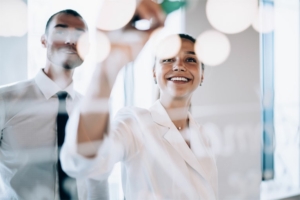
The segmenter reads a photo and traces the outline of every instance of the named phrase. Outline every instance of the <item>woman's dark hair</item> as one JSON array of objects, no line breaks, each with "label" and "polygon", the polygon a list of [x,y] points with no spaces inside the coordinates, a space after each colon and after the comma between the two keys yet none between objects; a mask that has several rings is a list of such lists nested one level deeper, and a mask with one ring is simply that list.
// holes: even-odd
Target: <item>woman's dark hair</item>
[{"label": "woman's dark hair", "polygon": [[180,38],[189,40],[193,42],[194,44],[196,41],[196,39],[189,35],[185,34],[178,34],[178,35]]},{"label": "woman's dark hair", "polygon": [[[189,40],[195,44],[196,43],[196,39],[189,35],[185,34],[178,34],[178,35],[181,39],[185,39]],[[204,69],[205,68],[203,63],[201,61],[201,66],[203,71]]]},{"label": "woman's dark hair", "polygon": [[[196,43],[196,39],[191,36],[187,34],[183,34],[181,33],[177,35],[182,39],[186,39],[194,43],[195,44]],[[204,64],[201,62],[201,67],[203,71],[205,68]],[[154,66],[155,68],[155,63]],[[156,61],[156,58],[155,59]]]}]

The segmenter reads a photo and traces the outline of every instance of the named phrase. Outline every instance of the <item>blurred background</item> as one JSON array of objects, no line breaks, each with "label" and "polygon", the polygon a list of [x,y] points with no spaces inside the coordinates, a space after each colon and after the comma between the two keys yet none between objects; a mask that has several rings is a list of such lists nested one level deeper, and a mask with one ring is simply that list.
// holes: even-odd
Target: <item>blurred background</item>
[{"label": "blurred background", "polygon": [[[205,130],[212,143],[212,148],[216,156],[219,173],[219,200],[262,199],[300,199],[299,104],[299,54],[299,13],[300,9],[299,0],[160,0],[159,3],[168,15],[165,25],[168,33],[188,33],[197,39],[196,52],[205,65],[205,76],[203,84],[193,96],[191,112]],[[46,59],[46,51],[42,46],[40,40],[49,17],[55,12],[69,8],[78,11],[87,22],[91,30],[95,25],[95,12],[100,0],[0,0],[0,86],[6,85],[34,77],[38,70],[43,67]],[[137,60],[132,64],[126,66],[120,73],[112,94],[111,109],[114,114],[122,107],[132,105],[147,108],[157,99],[158,91],[152,77],[153,58],[150,45],[146,45]],[[76,89],[82,94],[86,92],[94,68],[88,56],[83,65],[76,69],[74,80]],[[123,199],[119,164],[117,164],[109,179],[110,199]]]}]

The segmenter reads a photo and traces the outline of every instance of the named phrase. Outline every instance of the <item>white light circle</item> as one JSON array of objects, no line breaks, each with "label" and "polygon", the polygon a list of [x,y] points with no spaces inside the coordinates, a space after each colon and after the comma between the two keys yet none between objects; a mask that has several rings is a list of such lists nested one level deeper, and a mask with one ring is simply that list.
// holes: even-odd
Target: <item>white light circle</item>
[{"label": "white light circle", "polygon": [[258,0],[208,0],[206,7],[206,13],[208,20],[213,27],[221,32],[229,34],[233,34],[241,32],[248,28],[252,23],[257,11],[258,4]]},{"label": "white light circle", "polygon": [[89,52],[90,47],[89,38],[89,34],[87,33],[85,33],[81,35],[77,43],[77,51],[82,60],[86,60],[85,59]]},{"label": "white light circle", "polygon": [[230,48],[231,50],[229,39],[223,34],[217,31],[213,30],[208,30],[199,35],[195,44],[195,51],[200,61],[209,66],[215,66],[219,65],[225,61],[228,57],[230,53]]},{"label": "white light circle", "polygon": [[136,7],[136,0],[102,0],[104,1],[99,13],[96,24],[97,28],[101,30],[110,31],[119,29],[126,25],[131,19],[133,17]]},{"label": "white light circle", "polygon": [[139,30],[149,30],[151,27],[151,21],[146,19],[141,19],[143,20],[139,20],[135,22],[135,28]]},{"label": "white light circle", "polygon": [[260,5],[255,18],[252,24],[252,26],[257,32],[264,33],[269,33],[273,31],[275,26],[274,18],[275,16],[274,11],[274,7],[271,5],[267,5]]},{"label": "white light circle", "polygon": [[92,49],[93,49],[93,57],[96,62],[101,62],[107,58],[110,52],[111,48],[111,44],[109,38],[103,33],[98,31],[96,34],[95,42]]},{"label": "white light circle", "polygon": [[181,41],[180,37],[176,34],[172,34],[174,35],[170,35],[163,39],[158,42],[156,46],[155,53],[156,57],[161,59],[164,58],[171,58],[176,56],[180,50],[181,46]]},{"label": "white light circle", "polygon": [[28,29],[28,11],[27,4],[21,0],[0,0],[0,36],[1,36],[7,37],[14,36],[20,37],[26,34]]},{"label": "white light circle", "polygon": [[[85,57],[87,52],[92,61],[98,63],[99,63],[105,60],[108,56],[110,52],[111,48],[111,44],[109,38],[103,32],[97,31],[94,36],[95,37],[91,37],[91,41],[89,46],[87,46],[85,37],[88,37],[83,35],[82,42],[83,45],[78,47],[80,49],[79,52],[83,52],[81,56]],[[86,49],[89,48],[88,50]]]}]

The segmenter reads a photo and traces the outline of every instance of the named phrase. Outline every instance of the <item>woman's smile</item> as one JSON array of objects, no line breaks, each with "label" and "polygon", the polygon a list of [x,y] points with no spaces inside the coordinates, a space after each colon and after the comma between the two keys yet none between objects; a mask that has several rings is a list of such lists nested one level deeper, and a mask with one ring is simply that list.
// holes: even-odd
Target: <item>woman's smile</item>
[{"label": "woman's smile", "polygon": [[180,76],[173,76],[175,77],[171,77],[167,79],[167,80],[172,82],[176,84],[184,84],[189,82],[190,81],[192,80],[186,77]]},{"label": "woman's smile", "polygon": [[185,39],[181,39],[181,48],[177,55],[171,58],[167,58],[159,59],[158,57],[153,73],[154,78],[157,80],[157,83],[161,91],[161,99],[166,95],[168,99],[170,95],[175,98],[180,97],[186,97],[188,100],[196,88],[198,88],[203,78],[203,73],[201,69],[201,63],[195,54],[194,49],[194,43],[190,41]]}]

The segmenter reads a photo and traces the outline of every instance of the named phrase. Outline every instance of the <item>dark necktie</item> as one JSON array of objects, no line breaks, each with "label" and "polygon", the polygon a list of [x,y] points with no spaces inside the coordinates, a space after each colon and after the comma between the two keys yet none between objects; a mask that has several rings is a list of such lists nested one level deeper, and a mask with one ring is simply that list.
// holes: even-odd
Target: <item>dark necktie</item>
[{"label": "dark necktie", "polygon": [[58,154],[58,158],[57,167],[58,175],[59,191],[59,195],[61,200],[65,200],[78,199],[77,194],[76,185],[76,181],[75,179],[68,176],[62,169],[60,160],[59,155],[60,149],[63,144],[65,136],[65,129],[68,118],[68,114],[66,108],[66,98],[68,94],[67,92],[58,92],[57,94],[59,101],[58,113],[57,118],[57,134]]}]

